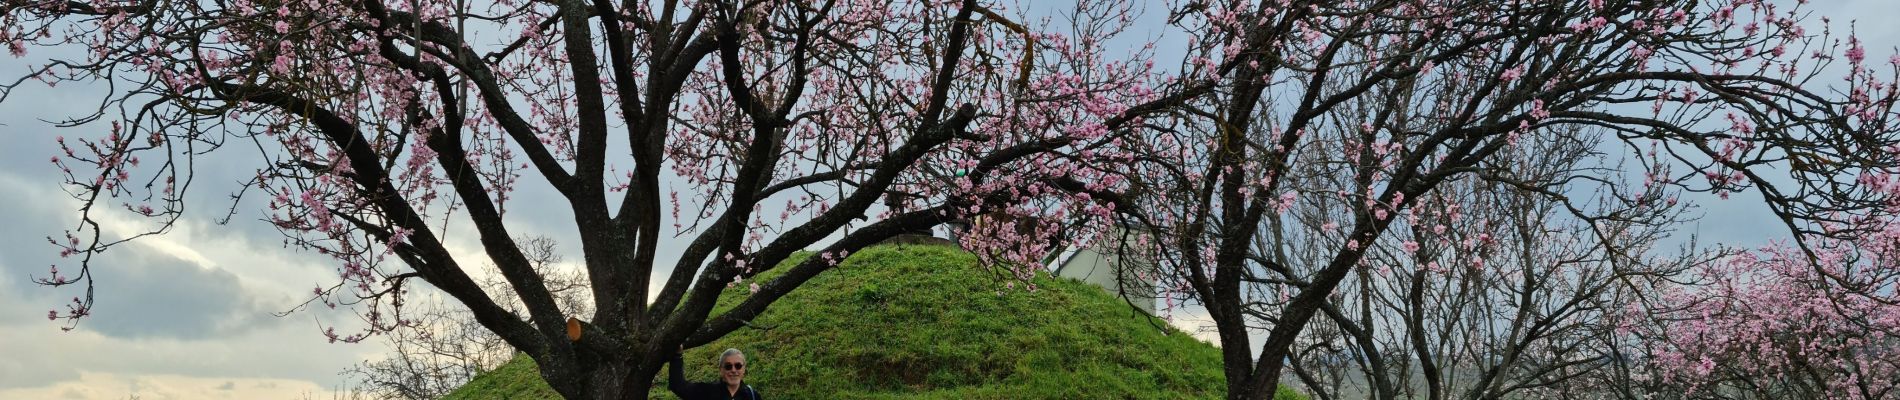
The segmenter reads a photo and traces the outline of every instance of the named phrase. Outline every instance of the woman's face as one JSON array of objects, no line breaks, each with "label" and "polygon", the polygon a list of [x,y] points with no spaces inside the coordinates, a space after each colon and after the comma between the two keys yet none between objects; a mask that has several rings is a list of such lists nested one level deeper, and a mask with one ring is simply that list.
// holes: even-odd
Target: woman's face
[{"label": "woman's face", "polygon": [[725,358],[721,363],[720,368],[720,375],[722,380],[728,385],[738,385],[744,378],[746,371],[745,357],[741,354],[735,354]]}]

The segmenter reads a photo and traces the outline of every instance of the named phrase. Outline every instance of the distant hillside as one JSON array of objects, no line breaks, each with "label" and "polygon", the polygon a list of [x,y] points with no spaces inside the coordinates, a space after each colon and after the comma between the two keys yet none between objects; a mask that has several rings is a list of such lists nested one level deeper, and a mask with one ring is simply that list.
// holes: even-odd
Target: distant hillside
[{"label": "distant hillside", "polygon": [[[1071,280],[1037,278],[1037,291],[1007,290],[968,253],[947,246],[905,245],[868,248],[777,302],[754,323],[771,330],[744,329],[686,354],[688,378],[711,381],[716,371],[710,361],[716,352],[732,346],[746,351],[749,358],[748,382],[772,399],[1155,399],[1220,398],[1224,386],[1218,349],[1132,311],[1124,302],[1099,288]],[[555,395],[539,378],[530,359],[521,356],[496,370],[480,375],[447,398],[452,399],[550,398]],[[749,294],[743,285],[721,294],[720,311]],[[674,398],[663,390],[664,372],[653,393],[656,399]],[[1279,398],[1304,398],[1286,391]]]}]

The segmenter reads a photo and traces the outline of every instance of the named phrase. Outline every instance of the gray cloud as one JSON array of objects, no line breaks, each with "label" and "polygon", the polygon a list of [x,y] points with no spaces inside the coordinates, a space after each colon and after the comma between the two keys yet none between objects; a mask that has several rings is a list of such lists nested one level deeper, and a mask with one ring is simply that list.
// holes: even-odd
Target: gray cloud
[{"label": "gray cloud", "polygon": [[208,339],[282,322],[277,318],[270,318],[268,309],[251,297],[234,274],[221,269],[204,269],[181,259],[143,251],[142,257],[114,257],[126,264],[100,279],[93,318],[87,319],[86,326],[108,336],[126,338],[162,337],[182,339]]},{"label": "gray cloud", "polygon": [[63,203],[47,197],[61,195],[50,187],[41,189],[19,187],[20,180],[0,172],[0,186],[17,186],[10,190],[0,191],[0,204],[8,204],[0,209],[0,222],[6,223],[7,229],[0,230],[0,326],[33,321],[46,323],[45,310],[58,305],[50,294],[68,292],[50,290],[32,283],[32,278],[46,278],[48,267],[60,261],[56,248],[46,241],[46,236],[57,234],[63,227],[60,217],[66,216],[60,209]]},{"label": "gray cloud", "polygon": [[[57,382],[76,380],[80,378],[78,369],[65,365],[39,365],[8,359],[0,359],[0,389],[18,387],[30,387]],[[14,346],[25,346],[29,344],[14,340],[8,340],[9,352],[9,357],[20,357]],[[3,334],[0,338],[7,338]]]},{"label": "gray cloud", "polygon": [[[161,337],[185,339],[205,338],[219,330],[241,330],[276,323],[266,308],[247,291],[236,275],[221,269],[210,268],[137,244],[118,247],[94,260],[96,283],[94,315],[80,327],[118,338]],[[0,307],[0,325],[22,324],[51,325],[45,318],[46,310],[64,306],[73,297],[85,293],[81,287],[49,288],[32,283],[31,278],[44,278],[53,263],[63,267],[62,275],[76,276],[76,260],[58,258],[55,247],[45,241],[46,235],[57,234],[65,224],[61,221],[77,217],[59,206],[66,202],[33,201],[32,196],[58,195],[53,190],[12,190],[0,195],[0,202],[14,204],[5,219],[10,228],[0,235],[0,286],[0,301],[13,306]],[[24,179],[0,179],[5,184]]]}]

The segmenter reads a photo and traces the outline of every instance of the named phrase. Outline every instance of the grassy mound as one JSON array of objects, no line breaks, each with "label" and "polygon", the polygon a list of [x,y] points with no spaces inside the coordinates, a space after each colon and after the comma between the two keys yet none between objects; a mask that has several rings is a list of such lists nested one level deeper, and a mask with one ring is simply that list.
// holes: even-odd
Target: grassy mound
[{"label": "grassy mound", "polygon": [[517,353],[514,358],[493,370],[479,374],[462,386],[443,398],[443,400],[511,399],[556,399],[561,397],[540,377],[538,369],[533,360],[522,353]]},{"label": "grassy mound", "polygon": [[[1035,292],[1007,289],[967,253],[950,246],[903,245],[868,248],[775,303],[753,323],[769,330],[743,329],[709,345],[686,351],[687,378],[705,382],[714,379],[713,355],[728,347],[743,349],[749,357],[748,383],[773,399],[1062,399],[1085,398],[1142,399],[1220,398],[1224,386],[1217,349],[1131,310],[1124,302],[1099,288],[1071,280],[1040,277]],[[538,377],[531,359],[519,357],[495,371],[479,376],[447,398],[547,398],[555,396]],[[744,284],[723,292],[716,314],[750,294]],[[664,375],[652,398],[672,399],[663,388]],[[1288,391],[1276,398],[1304,398]]]}]

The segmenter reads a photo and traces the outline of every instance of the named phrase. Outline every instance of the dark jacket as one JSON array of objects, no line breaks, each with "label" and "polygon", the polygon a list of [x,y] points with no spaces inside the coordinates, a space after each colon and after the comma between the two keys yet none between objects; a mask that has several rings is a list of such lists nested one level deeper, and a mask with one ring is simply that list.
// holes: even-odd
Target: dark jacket
[{"label": "dark jacket", "polygon": [[722,381],[706,382],[690,382],[685,379],[683,372],[683,359],[677,355],[670,361],[669,372],[668,389],[683,400],[762,400],[760,394],[742,381],[739,390],[735,393],[729,393],[726,383]]}]

